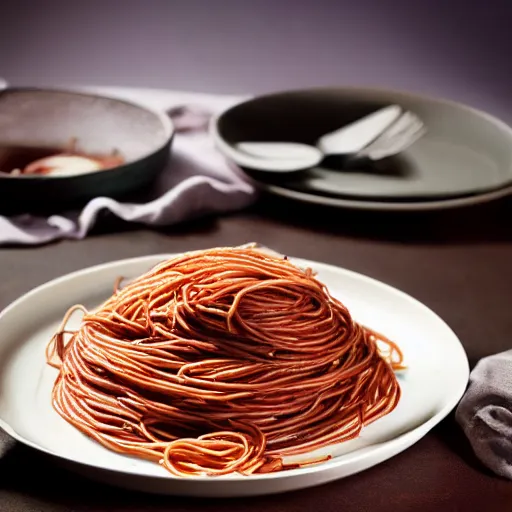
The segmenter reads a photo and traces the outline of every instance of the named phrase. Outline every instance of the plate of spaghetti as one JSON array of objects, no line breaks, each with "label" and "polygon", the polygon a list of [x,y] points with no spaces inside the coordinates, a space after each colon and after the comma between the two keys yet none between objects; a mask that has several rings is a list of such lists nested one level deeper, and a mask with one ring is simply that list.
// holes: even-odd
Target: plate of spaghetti
[{"label": "plate of spaghetti", "polygon": [[236,247],[223,247],[172,255],[157,255],[113,262],[72,273],[41,286],[17,300],[0,314],[0,426],[16,439],[53,457],[73,470],[111,484],[149,492],[202,496],[238,496],[276,493],[313,486],[351,475],[390,458],[413,445],[456,406],[466,387],[470,369],[462,345],[448,326],[432,311],[408,295],[373,279],[330,265],[283,256],[253,244]]}]

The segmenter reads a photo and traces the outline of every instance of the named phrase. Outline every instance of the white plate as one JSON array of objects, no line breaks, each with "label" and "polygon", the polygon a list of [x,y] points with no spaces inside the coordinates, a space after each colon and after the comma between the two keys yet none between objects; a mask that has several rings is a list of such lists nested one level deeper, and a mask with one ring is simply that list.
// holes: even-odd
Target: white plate
[{"label": "white plate", "polygon": [[359,439],[335,446],[327,450],[334,456],[330,461],[310,467],[263,475],[175,478],[157,464],[111,452],[83,435],[59,416],[51,406],[51,393],[56,371],[45,364],[45,346],[69,306],[79,302],[91,307],[110,296],[115,279],[119,276],[136,277],[169,256],[158,255],[114,262],[79,271],[50,282],[20,298],[0,314],[0,426],[16,439],[34,448],[51,455],[74,470],[94,479],[132,489],[158,493],[203,496],[237,496],[266,494],[304,488],[345,477],[375,465],[397,454],[415,443],[452,410],[463,394],[469,377],[469,368],[465,353],[458,339],[446,324],[428,308],[406,294],[367,277],[329,265],[294,259],[299,264],[314,268],[333,294],[347,305],[356,320],[384,333],[397,342],[404,352],[408,369],[400,378],[403,395],[399,405],[392,413],[364,429]]}]

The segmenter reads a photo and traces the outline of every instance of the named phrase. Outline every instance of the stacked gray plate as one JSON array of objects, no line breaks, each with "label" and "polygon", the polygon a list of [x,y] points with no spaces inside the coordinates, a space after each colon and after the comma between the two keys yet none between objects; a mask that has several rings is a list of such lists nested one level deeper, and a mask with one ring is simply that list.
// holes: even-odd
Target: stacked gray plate
[{"label": "stacked gray plate", "polygon": [[426,134],[401,154],[379,162],[370,168],[342,170],[325,165],[286,175],[244,168],[243,172],[260,188],[272,193],[306,202],[362,209],[397,210],[425,210],[457,207],[489,201],[512,193],[512,129],[501,121],[483,112],[457,103],[394,91],[356,88],[337,88],[289,91],[255,98],[237,105],[217,117],[212,124],[212,133],[217,146],[228,157],[230,147],[244,141],[281,141],[313,144],[321,136],[389,104],[397,104],[419,116],[426,125]]}]

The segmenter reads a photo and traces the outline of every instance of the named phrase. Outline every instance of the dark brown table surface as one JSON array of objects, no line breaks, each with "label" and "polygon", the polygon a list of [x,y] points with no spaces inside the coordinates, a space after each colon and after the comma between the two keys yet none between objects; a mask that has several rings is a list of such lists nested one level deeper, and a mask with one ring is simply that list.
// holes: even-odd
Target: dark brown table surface
[{"label": "dark brown table surface", "polygon": [[[467,352],[472,366],[482,357],[512,347],[511,295],[512,291],[512,200],[507,200],[465,210],[431,214],[371,214],[302,206],[265,197],[252,209],[226,217],[202,219],[159,232],[110,224],[83,241],[68,241],[33,249],[8,248],[0,250],[0,308],[36,285],[68,272],[105,261],[168,251],[178,251],[257,241],[289,254],[335,264],[374,277],[411,294],[438,313],[458,334]],[[384,463],[354,476],[318,487],[280,495],[245,499],[202,500],[138,494],[97,484],[67,472],[33,450],[17,445],[0,462],[0,512],[121,511],[263,511],[267,512],[330,511],[503,511],[512,510],[512,483],[491,474],[478,463],[461,431],[451,416],[411,448]]]}]

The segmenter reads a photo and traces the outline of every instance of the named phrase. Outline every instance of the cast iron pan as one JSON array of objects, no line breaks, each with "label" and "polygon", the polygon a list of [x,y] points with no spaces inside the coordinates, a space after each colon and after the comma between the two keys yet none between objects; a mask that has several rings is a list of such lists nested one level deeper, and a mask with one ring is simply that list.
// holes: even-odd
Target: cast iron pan
[{"label": "cast iron pan", "polygon": [[7,172],[0,172],[0,214],[7,214],[46,211],[53,213],[82,205],[93,197],[104,196],[120,199],[136,196],[138,192],[148,187],[167,163],[174,131],[171,121],[166,115],[129,102],[85,93],[33,88],[6,88],[0,92],[0,171],[8,171],[21,158],[29,161],[58,150],[66,151],[73,142],[81,154],[108,155],[115,151],[121,156],[123,162],[115,167],[73,176],[14,176]]}]

